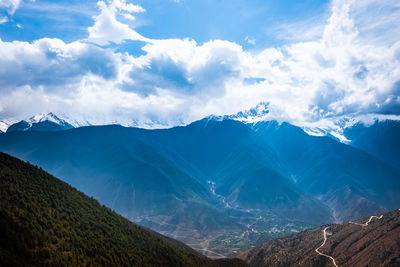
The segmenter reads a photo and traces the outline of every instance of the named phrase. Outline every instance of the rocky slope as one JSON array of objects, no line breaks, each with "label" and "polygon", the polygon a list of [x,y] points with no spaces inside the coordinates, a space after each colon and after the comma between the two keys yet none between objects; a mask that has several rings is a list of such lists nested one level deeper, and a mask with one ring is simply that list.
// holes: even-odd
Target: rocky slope
[{"label": "rocky slope", "polygon": [[342,224],[327,225],[294,235],[274,240],[263,244],[258,247],[240,254],[238,258],[243,259],[252,266],[355,266],[400,266],[400,211],[396,210],[382,215],[376,215],[368,217],[355,221]]}]

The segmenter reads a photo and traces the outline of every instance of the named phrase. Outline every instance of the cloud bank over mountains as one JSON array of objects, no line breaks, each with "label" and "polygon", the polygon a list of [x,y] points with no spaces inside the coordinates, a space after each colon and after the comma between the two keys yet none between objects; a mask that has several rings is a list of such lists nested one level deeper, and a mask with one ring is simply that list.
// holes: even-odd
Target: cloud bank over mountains
[{"label": "cloud bank over mountains", "polygon": [[[345,117],[365,118],[390,116],[396,118],[400,113],[400,8],[399,1],[382,0],[343,1],[337,0],[330,2],[330,18],[323,24],[305,30],[302,22],[297,34],[292,27],[289,34],[298,38],[283,46],[261,49],[246,50],[239,44],[224,40],[212,40],[200,44],[192,39],[152,39],[141,35],[135,26],[136,14],[146,12],[144,8],[122,0],[98,1],[98,15],[93,17],[93,25],[87,29],[88,35],[86,39],[69,42],[54,38],[44,38],[29,42],[0,40],[0,118],[18,120],[42,112],[62,113],[74,118],[90,121],[95,124],[118,122],[127,125],[168,127],[187,123],[212,114],[218,115],[231,114],[250,109],[261,102],[269,103],[268,118],[287,121],[300,126],[333,127],[337,121]],[[19,1],[0,0],[0,8],[6,8],[11,16],[18,11]],[[132,43],[141,46],[141,54],[120,51],[118,47]]]}]

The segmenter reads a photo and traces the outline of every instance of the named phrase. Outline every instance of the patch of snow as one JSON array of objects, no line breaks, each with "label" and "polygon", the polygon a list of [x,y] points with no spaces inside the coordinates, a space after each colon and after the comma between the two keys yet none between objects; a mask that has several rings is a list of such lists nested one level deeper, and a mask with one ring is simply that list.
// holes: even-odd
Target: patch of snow
[{"label": "patch of snow", "polygon": [[233,115],[229,115],[223,117],[227,118],[240,121],[246,123],[256,123],[258,122],[267,120],[269,113],[269,103],[267,102],[261,102],[254,107],[255,108],[250,108],[249,110],[241,111]]},{"label": "patch of snow", "polygon": [[0,132],[6,132],[8,128],[11,124],[9,121],[4,120],[0,120]]},{"label": "patch of snow", "polygon": [[310,135],[315,136],[325,136],[330,135],[338,140],[343,143],[347,144],[351,142],[344,134],[345,128],[350,128],[359,123],[363,124],[366,127],[373,125],[376,121],[381,122],[389,120],[394,121],[400,121],[400,115],[394,115],[372,114],[365,114],[363,115],[358,115],[354,117],[345,116],[335,117],[337,118],[322,119],[318,121],[310,123],[304,123],[301,125],[296,125],[302,128],[304,132]]},{"label": "patch of snow", "polygon": [[82,121],[71,119],[67,116],[63,114],[57,115],[51,112],[47,113],[41,113],[31,117],[29,119],[25,120],[31,127],[33,125],[31,124],[47,121],[55,123],[59,125],[64,125],[69,124],[76,128],[79,127],[88,126],[92,125],[90,122],[82,120]]},{"label": "patch of snow", "polygon": [[308,127],[303,127],[304,132],[308,134],[308,135],[315,136],[325,136],[326,134],[326,132],[317,128],[318,129],[306,128]]},{"label": "patch of snow", "polygon": [[334,131],[330,131],[332,132],[329,132],[329,134],[336,138],[341,142],[347,144],[351,142],[351,140],[347,139],[344,135]]},{"label": "patch of snow", "polygon": [[51,112],[49,113],[41,113],[34,116],[28,119],[27,122],[31,124],[36,123],[47,121],[53,122],[57,124],[60,124],[64,122],[56,116],[56,115]]}]

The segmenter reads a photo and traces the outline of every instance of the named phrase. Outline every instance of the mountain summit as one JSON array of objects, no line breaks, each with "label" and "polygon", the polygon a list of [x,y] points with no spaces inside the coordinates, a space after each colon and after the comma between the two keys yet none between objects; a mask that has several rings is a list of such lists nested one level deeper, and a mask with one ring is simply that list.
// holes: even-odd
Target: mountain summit
[{"label": "mountain summit", "polygon": [[71,120],[64,116],[58,116],[51,112],[49,113],[41,113],[37,115],[33,116],[26,120],[22,120],[9,126],[7,129],[7,132],[24,131],[44,131],[48,132],[53,131],[58,131],[71,129],[77,127],[91,125],[88,123],[80,123],[76,121]]}]

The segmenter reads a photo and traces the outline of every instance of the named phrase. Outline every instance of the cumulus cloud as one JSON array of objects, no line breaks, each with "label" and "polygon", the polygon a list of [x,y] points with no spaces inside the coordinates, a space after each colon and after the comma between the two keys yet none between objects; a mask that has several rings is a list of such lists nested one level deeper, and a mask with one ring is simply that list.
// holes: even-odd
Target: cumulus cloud
[{"label": "cumulus cloud", "polygon": [[142,36],[134,30],[127,24],[120,22],[117,18],[118,14],[122,16],[126,19],[131,20],[135,19],[132,13],[146,12],[143,8],[139,6],[131,4],[127,4],[124,0],[115,0],[110,3],[107,3],[103,1],[99,1],[97,4],[100,10],[100,14],[94,18],[94,25],[88,28],[89,34],[88,41],[100,45],[107,45],[112,42],[113,43],[119,44],[125,40],[137,40],[146,42],[149,40]]},{"label": "cumulus cloud", "polygon": [[15,41],[13,42],[3,42],[0,38],[0,92],[9,91],[20,86],[42,87],[46,91],[61,90],[78,82],[88,73],[99,76],[103,79],[111,79],[117,77],[117,71],[116,66],[118,62],[118,55],[116,55],[110,50],[98,48],[98,47],[80,42],[74,42],[67,44],[58,39],[43,38],[32,43]]},{"label": "cumulus cloud", "polygon": [[142,48],[147,54],[137,59],[128,74],[130,79],[121,87],[125,90],[137,92],[144,95],[152,94],[158,89],[167,90],[183,97],[189,95],[202,95],[202,97],[212,97],[223,96],[225,92],[225,85],[228,80],[235,79],[240,76],[240,55],[243,49],[237,44],[225,41],[210,41],[200,46],[193,40],[188,40],[171,39],[169,40],[154,40]]},{"label": "cumulus cloud", "polygon": [[[389,105],[399,105],[395,102],[398,97],[393,86],[400,78],[399,59],[398,55],[399,41],[383,45],[364,38],[363,32],[356,26],[357,22],[351,16],[356,6],[350,1],[334,1],[331,8],[332,12],[320,39],[313,41],[301,41],[289,46],[283,47],[277,50],[273,49],[264,50],[261,54],[255,56],[256,60],[250,68],[250,73],[258,69],[254,66],[259,66],[258,73],[249,74],[263,77],[269,82],[263,95],[271,105],[271,116],[298,124],[302,124],[345,115],[354,116],[369,113],[383,113]],[[266,64],[270,55],[274,53],[275,63]],[[375,32],[375,36],[379,36],[380,32]],[[391,106],[391,112],[397,112]]]},{"label": "cumulus cloud", "polygon": [[[119,122],[130,125],[149,126],[149,122],[154,122],[159,126],[170,126],[190,122],[211,114],[219,115],[230,114],[256,106],[260,102],[268,102],[268,118],[286,121],[303,126],[333,127],[346,116],[364,118],[370,114],[395,117],[400,114],[400,34],[394,35],[400,28],[393,13],[398,14],[399,8],[397,1],[382,0],[384,17],[375,16],[375,11],[381,2],[369,0],[355,1],[334,0],[331,4],[329,18],[324,25],[318,27],[318,36],[301,38],[301,31],[297,35],[299,39],[289,45],[257,51],[246,51],[236,43],[220,40],[210,41],[200,44],[190,39],[151,40],[140,35],[128,25],[119,21],[126,15],[144,11],[141,7],[121,1],[99,2],[100,14],[95,18],[94,26],[89,28],[89,42],[100,45],[107,45],[111,42],[118,44],[127,39],[146,41],[142,49],[144,54],[140,56],[117,52],[82,41],[68,43],[55,39],[42,39],[31,43],[21,42],[0,42],[0,114],[11,114],[15,117],[48,111],[67,113],[69,117],[85,119],[95,123]],[[368,11],[373,19],[373,25],[369,24]],[[292,28],[291,36],[297,36]]]},{"label": "cumulus cloud", "polygon": [[7,9],[9,14],[12,15],[13,15],[18,8],[21,2],[21,0],[0,0],[0,8],[5,8]]}]

